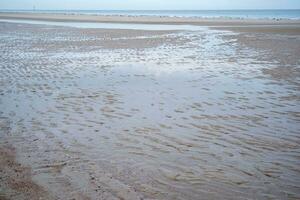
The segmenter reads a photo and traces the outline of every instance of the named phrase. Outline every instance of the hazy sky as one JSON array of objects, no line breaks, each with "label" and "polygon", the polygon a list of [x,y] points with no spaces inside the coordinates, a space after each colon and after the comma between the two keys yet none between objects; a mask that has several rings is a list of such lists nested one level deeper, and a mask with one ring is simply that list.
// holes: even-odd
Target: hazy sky
[{"label": "hazy sky", "polygon": [[38,9],[106,9],[173,9],[195,9],[193,10],[202,9],[284,9],[300,9],[300,0],[0,0],[0,9],[32,9],[34,5]]}]

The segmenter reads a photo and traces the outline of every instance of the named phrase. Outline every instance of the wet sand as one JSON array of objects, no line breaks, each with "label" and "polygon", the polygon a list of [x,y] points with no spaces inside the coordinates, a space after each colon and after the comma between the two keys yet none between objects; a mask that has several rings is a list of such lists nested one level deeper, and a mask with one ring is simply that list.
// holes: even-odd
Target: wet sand
[{"label": "wet sand", "polygon": [[[249,28],[241,26],[213,27],[201,30],[163,31],[94,29],[0,22],[0,142],[1,169],[0,198],[9,199],[198,199],[300,199],[300,193],[300,129],[299,125],[300,77],[300,42],[299,27],[294,21],[282,26],[278,24],[262,28],[260,23]],[[275,21],[271,23],[284,23]]]},{"label": "wet sand", "polygon": [[35,183],[31,179],[31,172],[30,168],[25,167],[15,161],[15,152],[11,147],[7,146],[2,146],[0,150],[0,170],[1,174],[0,189],[1,187],[0,195],[0,199],[53,199],[49,195],[45,189]]},{"label": "wet sand", "polygon": [[0,19],[16,19],[39,20],[58,21],[89,22],[94,22],[117,23],[131,23],[154,24],[187,24],[207,26],[237,26],[244,25],[242,26],[253,25],[280,25],[284,26],[289,25],[293,25],[300,26],[300,20],[276,19],[243,19],[221,18],[214,18],[180,17],[151,16],[130,16],[122,15],[118,16],[114,15],[100,15],[60,14],[35,13],[9,12],[0,12]]}]

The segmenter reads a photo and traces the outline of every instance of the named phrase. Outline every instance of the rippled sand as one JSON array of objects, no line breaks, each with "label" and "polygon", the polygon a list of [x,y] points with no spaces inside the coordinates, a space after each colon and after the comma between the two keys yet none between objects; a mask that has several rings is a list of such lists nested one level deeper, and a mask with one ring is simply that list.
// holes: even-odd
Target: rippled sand
[{"label": "rippled sand", "polygon": [[[0,198],[22,199],[22,192],[30,196],[31,191],[35,192],[34,200],[40,194],[43,198],[56,199],[242,199],[300,199],[300,114],[299,110],[300,92],[300,36],[296,34],[251,31],[211,29],[195,31],[148,31],[68,28],[51,26],[19,24],[0,22],[0,145],[2,149],[8,146],[16,151],[16,160],[3,150],[1,156],[9,161],[1,163]],[[15,179],[16,188],[6,176],[8,163],[30,167],[33,184],[25,174],[26,179]],[[17,188],[28,179],[28,189]]]}]

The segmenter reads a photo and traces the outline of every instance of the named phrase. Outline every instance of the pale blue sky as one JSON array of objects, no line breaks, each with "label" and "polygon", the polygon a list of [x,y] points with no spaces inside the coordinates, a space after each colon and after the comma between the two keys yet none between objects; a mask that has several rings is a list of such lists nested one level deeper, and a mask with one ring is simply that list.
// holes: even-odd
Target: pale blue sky
[{"label": "pale blue sky", "polygon": [[93,10],[102,9],[115,9],[119,10],[134,9],[142,9],[146,10],[153,9],[192,9],[196,10],[207,9],[300,9],[300,0],[0,0],[0,9],[32,9],[34,5],[38,9],[95,9]]}]

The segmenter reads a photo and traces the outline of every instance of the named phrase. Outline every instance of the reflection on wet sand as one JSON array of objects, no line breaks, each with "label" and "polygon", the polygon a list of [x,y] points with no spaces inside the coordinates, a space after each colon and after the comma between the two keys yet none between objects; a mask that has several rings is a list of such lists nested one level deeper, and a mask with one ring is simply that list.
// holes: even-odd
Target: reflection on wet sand
[{"label": "reflection on wet sand", "polygon": [[[20,162],[32,168],[32,179],[56,198],[99,199],[211,199],[296,199],[300,197],[299,116],[299,76],[276,75],[282,67],[299,73],[299,59],[280,59],[280,54],[264,46],[263,41],[281,42],[298,49],[300,42],[300,36],[295,36],[283,38],[279,35],[260,34],[261,43],[248,45],[253,33],[242,33],[220,30],[176,31],[156,31],[81,29],[36,25],[0,23],[0,67],[1,145],[10,145],[15,148]],[[291,58],[300,58],[299,51],[287,51]]]}]

